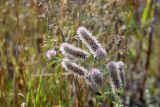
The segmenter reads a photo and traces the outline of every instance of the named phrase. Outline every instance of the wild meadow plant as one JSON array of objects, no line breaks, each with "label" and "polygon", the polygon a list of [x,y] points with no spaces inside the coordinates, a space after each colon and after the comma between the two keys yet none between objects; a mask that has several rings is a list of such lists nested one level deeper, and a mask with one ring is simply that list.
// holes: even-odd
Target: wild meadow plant
[{"label": "wild meadow plant", "polygon": [[[123,93],[122,91],[125,85],[125,74],[124,63],[121,61],[115,62],[117,61],[109,61],[106,65],[106,61],[103,61],[103,63],[96,64],[92,65],[88,65],[84,67],[81,64],[81,62],[87,63],[87,60],[91,57],[91,61],[101,62],[100,60],[104,59],[108,56],[106,51],[94,36],[84,27],[79,27],[77,30],[78,39],[88,48],[89,52],[85,50],[66,42],[60,44],[60,50],[64,57],[61,62],[61,64],[64,69],[64,70],[68,71],[73,74],[80,79],[84,80],[85,84],[86,84],[90,87],[90,92],[92,93],[92,97],[96,97],[98,102],[98,99],[108,99],[108,103],[110,104],[114,104],[122,106],[123,105],[120,97]],[[51,54],[49,56],[47,51],[47,55],[48,55],[50,59]],[[49,50],[49,53],[52,53],[52,51],[50,52]],[[93,56],[93,57],[90,56],[94,55]],[[89,54],[91,53],[92,55]],[[89,105],[92,106],[94,105]]]},{"label": "wild meadow plant", "polygon": [[86,60],[87,59],[89,55],[88,52],[85,51],[79,48],[77,48],[70,44],[66,43],[62,43],[60,47],[60,49],[63,55],[68,58],[77,59],[81,59]]},{"label": "wild meadow plant", "polygon": [[81,41],[87,46],[89,50],[93,55],[95,57],[104,57],[104,56],[106,53],[105,49],[103,49],[101,45],[87,29],[83,27],[79,27],[77,31],[78,36]]}]

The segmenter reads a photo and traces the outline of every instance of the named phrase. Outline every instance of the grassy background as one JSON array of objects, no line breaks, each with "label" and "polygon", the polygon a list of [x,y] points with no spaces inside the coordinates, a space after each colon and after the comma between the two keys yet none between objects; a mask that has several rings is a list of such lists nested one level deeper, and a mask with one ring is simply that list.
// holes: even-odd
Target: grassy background
[{"label": "grassy background", "polygon": [[[59,51],[59,45],[65,40],[80,47],[85,48],[81,43],[74,38],[76,34],[76,29],[80,26],[84,26],[94,34],[106,49],[108,53],[106,60],[108,61],[113,60],[120,60],[124,61],[126,65],[127,83],[123,99],[124,105],[129,107],[134,106],[150,106],[159,107],[160,103],[160,49],[160,37],[159,33],[160,25],[159,27],[160,19],[160,9],[159,0],[122,0],[120,1],[112,0],[42,0],[0,0],[0,107],[18,107],[24,105],[28,107],[62,107],[84,107],[87,101],[89,94],[89,89],[83,80],[78,79],[72,75],[67,75],[60,64],[60,59],[63,57]],[[55,48],[58,53],[52,61],[48,61],[44,53],[51,48]],[[90,66],[86,63],[83,63],[84,66]],[[104,104],[108,104],[107,100]]]}]

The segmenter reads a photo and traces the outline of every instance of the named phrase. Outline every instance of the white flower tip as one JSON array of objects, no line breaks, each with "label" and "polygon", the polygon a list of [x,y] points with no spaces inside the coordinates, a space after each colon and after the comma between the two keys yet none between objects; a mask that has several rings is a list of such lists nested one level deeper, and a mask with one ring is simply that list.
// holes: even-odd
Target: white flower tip
[{"label": "white flower tip", "polygon": [[126,25],[122,25],[121,29],[124,30],[126,30]]},{"label": "white flower tip", "polygon": [[71,61],[69,59],[65,58],[63,58],[61,64],[64,68],[65,67],[65,63],[68,61]]},{"label": "white flower tip", "polygon": [[62,61],[71,61],[67,58],[63,58]]},{"label": "white flower tip", "polygon": [[87,29],[85,27],[81,26],[77,29],[77,33],[79,34],[83,31],[87,31]]},{"label": "white flower tip", "polygon": [[64,67],[65,69],[65,62],[62,60],[61,64],[63,68]]},{"label": "white flower tip", "polygon": [[119,67],[124,67],[124,63],[122,61],[118,61],[117,64]]}]

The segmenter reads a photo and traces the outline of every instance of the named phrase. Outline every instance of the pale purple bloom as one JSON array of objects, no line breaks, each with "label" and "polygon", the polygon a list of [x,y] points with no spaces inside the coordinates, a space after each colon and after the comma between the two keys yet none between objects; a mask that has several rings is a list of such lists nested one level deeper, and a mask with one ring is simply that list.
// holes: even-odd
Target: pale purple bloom
[{"label": "pale purple bloom", "polygon": [[95,56],[93,57],[98,57],[99,58],[104,57],[106,53],[105,49],[101,48],[97,48],[99,49],[96,49]]},{"label": "pale purple bloom", "polygon": [[90,73],[87,73],[84,77],[86,83],[92,87],[90,88],[94,91],[93,92],[97,93],[98,91],[98,87],[93,77]]},{"label": "pale purple bloom", "polygon": [[127,85],[126,84],[126,76],[124,67],[124,63],[121,61],[119,61],[115,64],[117,64],[118,70],[119,70],[122,83],[123,86]]},{"label": "pale purple bloom", "polygon": [[96,84],[99,84],[97,85],[101,86],[103,82],[103,78],[102,74],[98,68],[93,68],[90,70],[90,74],[93,78]]},{"label": "pale purple bloom", "polygon": [[110,82],[112,89],[113,92],[117,91],[120,87],[121,88],[122,85],[120,84],[122,84],[119,70],[118,69],[117,63],[113,61],[112,61],[108,63],[107,66],[109,73]]},{"label": "pale purple bloom", "polygon": [[90,51],[94,56],[95,57],[101,57],[101,55],[105,56],[103,55],[106,54],[105,48],[104,50],[101,45],[98,41],[97,41],[95,37],[93,36],[92,35],[85,27],[80,27],[77,29],[77,33],[80,40],[87,46]]},{"label": "pale purple bloom", "polygon": [[118,68],[124,68],[124,63],[121,61],[119,61],[115,64],[117,64]]},{"label": "pale purple bloom", "polygon": [[66,43],[62,43],[60,47],[60,49],[63,55],[65,55],[65,57],[73,59],[73,58],[76,59],[76,58],[86,60],[89,56],[89,54],[85,51],[80,48],[78,48],[70,44]]},{"label": "pale purple bloom", "polygon": [[70,71],[77,75],[78,76],[85,76],[88,71],[87,69],[82,66],[79,65],[70,61],[70,60],[64,58],[62,62],[63,63],[61,63],[65,70]]},{"label": "pale purple bloom", "polygon": [[55,49],[51,49],[46,52],[46,57],[49,59],[47,60],[51,60],[54,55],[55,57],[56,53]]}]

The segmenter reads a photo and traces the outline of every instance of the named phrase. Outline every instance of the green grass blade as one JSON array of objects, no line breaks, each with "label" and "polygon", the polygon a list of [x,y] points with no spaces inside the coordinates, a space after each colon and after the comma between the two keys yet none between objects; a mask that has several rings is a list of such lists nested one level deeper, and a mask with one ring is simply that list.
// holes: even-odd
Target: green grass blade
[{"label": "green grass blade", "polygon": [[42,71],[41,75],[40,75],[38,87],[36,95],[35,104],[34,102],[34,107],[38,107],[40,94],[41,86],[42,81],[43,71]]}]

